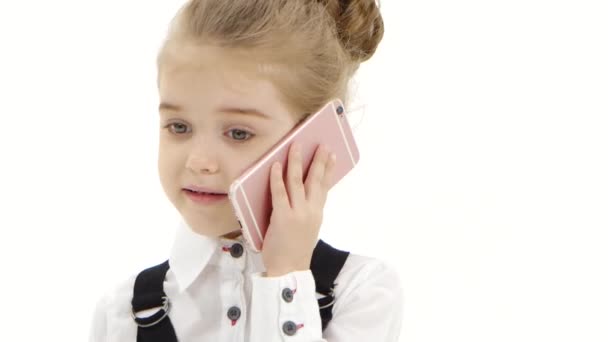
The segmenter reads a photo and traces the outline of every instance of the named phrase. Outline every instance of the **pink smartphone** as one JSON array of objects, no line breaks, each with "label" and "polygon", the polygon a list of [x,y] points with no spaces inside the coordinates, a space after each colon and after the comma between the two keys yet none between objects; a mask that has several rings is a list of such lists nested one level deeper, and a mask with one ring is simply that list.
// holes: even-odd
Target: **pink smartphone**
[{"label": "pink smartphone", "polygon": [[332,187],[348,173],[359,162],[359,153],[349,124],[346,118],[343,104],[338,98],[326,104],[320,111],[308,117],[297,125],[265,154],[246,170],[231,185],[228,195],[246,240],[255,251],[261,251],[263,242],[269,223],[272,210],[272,204],[270,186],[270,171],[272,164],[276,161],[280,161],[283,166],[284,173],[287,169],[288,153],[290,145],[294,142],[298,142],[301,147],[304,180],[318,145],[324,144],[337,156],[336,165],[331,183]]}]

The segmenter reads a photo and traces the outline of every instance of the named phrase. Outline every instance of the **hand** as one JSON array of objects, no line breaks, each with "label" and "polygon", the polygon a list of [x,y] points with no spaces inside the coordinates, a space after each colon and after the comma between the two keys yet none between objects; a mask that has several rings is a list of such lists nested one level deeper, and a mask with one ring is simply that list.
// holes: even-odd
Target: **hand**
[{"label": "hand", "polygon": [[266,268],[266,276],[280,276],[290,272],[309,269],[313,251],[318,239],[325,204],[333,170],[336,163],[335,154],[331,153],[323,146],[317,147],[304,184],[303,182],[302,161],[300,147],[294,143],[290,147],[288,160],[287,178],[284,182],[282,167],[277,161],[271,168],[270,182],[273,208],[268,229],[263,242],[262,251],[263,260]]}]

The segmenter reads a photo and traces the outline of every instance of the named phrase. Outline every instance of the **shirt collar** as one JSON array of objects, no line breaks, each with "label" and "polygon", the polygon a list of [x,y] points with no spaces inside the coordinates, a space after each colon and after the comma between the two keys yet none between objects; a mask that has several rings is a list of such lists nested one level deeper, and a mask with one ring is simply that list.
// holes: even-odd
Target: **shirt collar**
[{"label": "shirt collar", "polygon": [[174,243],[170,253],[169,262],[170,268],[175,276],[179,287],[180,292],[187,288],[203,270],[220,245],[220,238],[214,238],[199,234],[195,232],[182,219],[178,226]]},{"label": "shirt collar", "polygon": [[222,251],[222,246],[229,241],[236,241],[240,242],[247,248],[243,237],[240,236],[233,240],[217,237],[211,237],[196,233],[191,228],[184,220],[180,220],[177,228],[175,240],[170,253],[169,262],[170,269],[175,276],[180,293],[189,287],[201,273],[211,260],[213,255]]}]

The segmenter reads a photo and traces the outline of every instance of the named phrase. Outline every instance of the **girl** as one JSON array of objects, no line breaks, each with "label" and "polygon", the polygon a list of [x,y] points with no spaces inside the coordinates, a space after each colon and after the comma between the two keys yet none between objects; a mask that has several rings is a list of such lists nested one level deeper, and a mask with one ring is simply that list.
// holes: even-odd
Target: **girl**
[{"label": "girl", "polygon": [[347,83],[360,64],[372,56],[383,35],[383,23],[375,0],[191,0],[176,14],[158,57],[158,76],[160,128],[158,168],[163,190],[183,218],[168,261],[132,277],[102,299],[96,309],[90,340],[95,342],[196,341],[397,341],[402,319],[402,292],[397,274],[379,260],[338,251],[318,239],[330,176],[335,162],[335,155],[323,146],[318,148],[305,180],[302,175],[299,146],[291,145],[287,165],[274,165],[270,174],[273,211],[262,252],[256,254],[244,242],[226,194],[232,181],[309,113],[314,113],[332,98],[345,98]]}]

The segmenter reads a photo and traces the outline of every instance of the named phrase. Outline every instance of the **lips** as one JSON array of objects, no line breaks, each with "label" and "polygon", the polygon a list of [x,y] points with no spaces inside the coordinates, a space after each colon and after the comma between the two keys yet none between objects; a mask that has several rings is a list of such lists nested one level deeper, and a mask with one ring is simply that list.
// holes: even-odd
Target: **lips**
[{"label": "lips", "polygon": [[212,190],[205,189],[205,191],[196,191],[192,189],[185,188],[182,190],[190,200],[197,204],[205,206],[210,205],[214,205],[224,203],[228,198],[227,194],[219,192]]},{"label": "lips", "polygon": [[222,191],[211,188],[206,187],[202,187],[194,185],[190,185],[184,189],[190,192],[199,194],[218,195],[226,195],[227,193]]},{"label": "lips", "polygon": [[219,196],[221,195],[225,195],[225,193],[206,192],[196,191],[189,189],[186,188],[185,190],[192,193],[196,194],[205,195],[215,195]]}]

